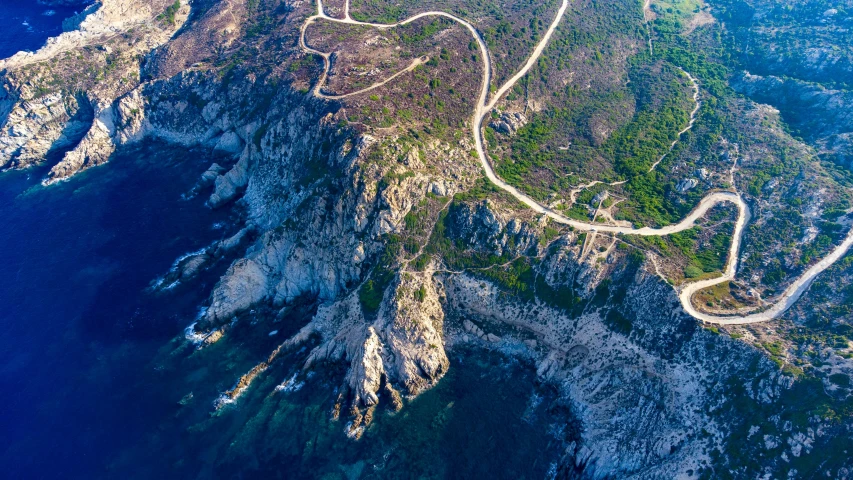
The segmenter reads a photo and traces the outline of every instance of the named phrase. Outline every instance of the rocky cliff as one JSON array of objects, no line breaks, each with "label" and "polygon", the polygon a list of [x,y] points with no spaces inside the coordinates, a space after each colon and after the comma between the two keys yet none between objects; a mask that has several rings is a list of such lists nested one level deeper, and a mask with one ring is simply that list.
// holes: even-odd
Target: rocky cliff
[{"label": "rocky cliff", "polygon": [[42,161],[49,154],[61,155],[63,159],[52,168],[44,183],[50,183],[65,179],[79,171],[106,162],[118,144],[138,139],[141,133],[139,80],[142,60],[157,46],[166,42],[188,17],[189,8],[178,3],[154,2],[115,1],[93,6],[76,30],[51,39],[37,53],[21,52],[1,62],[3,91],[0,95],[0,168],[23,168]]},{"label": "rocky cliff", "polygon": [[[20,54],[0,64],[0,167],[8,169],[55,161],[43,182],[48,185],[108,161],[118,147],[153,138],[184,146],[206,146],[225,158],[202,173],[192,193],[208,195],[209,208],[235,208],[244,213],[236,235],[177,261],[154,290],[191,279],[219,258],[234,259],[214,288],[190,336],[206,347],[225,336],[254,309],[265,308],[282,317],[293,305],[312,304],[313,318],[224,394],[232,401],[285,352],[310,345],[298,360],[306,369],[336,362],[347,367],[332,415],[347,418],[346,433],[358,439],[381,406],[403,409],[405,401],[442,381],[455,346],[468,345],[498,350],[533,362],[541,382],[555,389],[584,426],[580,442],[565,443],[559,469],[564,478],[676,478],[711,471],[715,456],[732,435],[753,435],[752,426],[720,414],[743,404],[774,407],[792,386],[794,377],[746,343],[700,326],[680,308],[676,293],[657,270],[661,256],[618,237],[559,228],[484,182],[464,116],[446,121],[418,117],[411,112],[435,100],[433,115],[465,104],[464,85],[446,89],[414,68],[412,88],[383,87],[368,97],[322,100],[311,94],[321,61],[304,53],[297,42],[300,25],[315,9],[306,2],[199,1],[188,3],[147,0],[104,0],[80,25],[33,54]],[[850,116],[821,90],[802,101],[839,115],[825,125],[839,125]],[[525,126],[526,116],[494,117],[504,135],[516,135]],[[452,57],[437,28],[434,58]],[[387,123],[388,108],[377,104],[382,97],[407,124]],[[743,89],[758,80],[744,76]]]},{"label": "rocky cliff", "polygon": [[787,123],[805,136],[809,142],[817,146],[819,150],[842,165],[853,168],[853,144],[851,140],[853,133],[853,93],[848,90],[828,88],[824,86],[799,80],[772,76],[764,77],[743,72],[735,76],[731,84],[736,90],[762,103],[771,104],[780,110]]},{"label": "rocky cliff", "polygon": [[851,6],[818,1],[787,7],[773,0],[763,0],[749,5],[739,2],[721,1],[722,17],[726,19],[739,65],[743,70],[734,75],[732,86],[738,91],[762,103],[767,103],[779,109],[789,125],[824,157],[846,166],[851,167],[853,120],[850,113],[853,83],[853,66],[849,31],[853,23],[848,12]]}]

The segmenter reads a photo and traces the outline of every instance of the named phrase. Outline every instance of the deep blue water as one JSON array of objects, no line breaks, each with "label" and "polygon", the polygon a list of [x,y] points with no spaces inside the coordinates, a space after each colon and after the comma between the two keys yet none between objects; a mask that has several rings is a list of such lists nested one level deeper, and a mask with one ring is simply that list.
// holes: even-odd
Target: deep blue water
[{"label": "deep blue water", "polygon": [[36,50],[43,45],[46,39],[62,32],[62,20],[83,9],[83,7],[72,8],[66,7],[47,7],[40,5],[34,0],[2,0],[0,4],[0,58],[6,58],[21,50]]},{"label": "deep blue water", "polygon": [[[373,425],[357,443],[344,437],[345,420],[332,421],[330,413],[343,378],[341,366],[328,366],[306,374],[299,368],[307,353],[304,348],[275,363],[235,404],[217,412],[212,408],[217,396],[308,320],[311,310],[298,311],[276,323],[260,308],[256,318],[242,320],[221,342],[198,352],[183,337],[183,329],[192,321],[228,262],[222,262],[198,280],[160,296],[145,292],[151,281],[167,271],[175,258],[231,233],[236,220],[229,212],[207,210],[201,198],[181,199],[212,159],[204,152],[173,149],[161,144],[119,153],[108,165],[85,172],[68,182],[46,188],[39,185],[46,168],[0,174],[0,378],[3,406],[0,410],[0,470],[3,478],[134,478],[138,479],[233,478],[490,478],[543,478],[572,432],[547,392],[536,388],[533,368],[510,358],[471,350],[454,350],[449,374],[436,386],[394,414],[381,407]],[[291,393],[276,393],[275,386],[294,376],[305,387]]]},{"label": "deep blue water", "polygon": [[213,227],[228,220],[223,212],[213,212],[203,206],[203,199],[181,200],[199,171],[210,162],[202,155],[159,148],[137,151],[117,158],[107,167],[94,169],[71,181],[45,189],[38,184],[44,170],[0,173],[0,325],[0,387],[4,393],[0,421],[0,462],[6,472],[21,473],[7,478],[29,478],[39,472],[47,479],[59,472],[85,472],[103,463],[100,454],[108,454],[146,429],[145,398],[128,396],[155,352],[193,318],[196,307],[204,299],[204,281],[198,285],[199,291],[183,290],[165,299],[143,292],[150,281],[166,271],[177,256],[199,248],[225,233]]},{"label": "deep blue water", "polygon": [[[54,158],[41,168],[0,174],[0,446],[0,477],[14,479],[185,478],[543,478],[574,430],[566,427],[567,412],[535,384],[535,372],[526,364],[499,355],[467,350],[453,351],[451,370],[439,385],[393,414],[382,407],[361,442],[344,438],[344,421],[331,421],[330,414],[344,371],[333,366],[306,373],[299,370],[307,350],[296,351],[272,366],[235,405],[214,412],[213,401],[285,338],[310,319],[311,309],[297,310],[278,322],[260,308],[255,318],[242,319],[223,341],[198,352],[183,339],[182,330],[193,321],[228,262],[222,261],[195,281],[158,296],[146,292],[149,282],[166,272],[176,258],[232,233],[239,223],[238,210],[212,211],[204,206],[204,197],[183,198],[212,160],[208,152],[150,144],[120,152],[107,164],[45,189],[39,182]],[[42,16],[46,8],[31,4],[13,6],[0,2],[0,56],[41,45],[47,35],[59,32],[60,15]],[[277,394],[275,387],[295,374],[303,389]]]}]

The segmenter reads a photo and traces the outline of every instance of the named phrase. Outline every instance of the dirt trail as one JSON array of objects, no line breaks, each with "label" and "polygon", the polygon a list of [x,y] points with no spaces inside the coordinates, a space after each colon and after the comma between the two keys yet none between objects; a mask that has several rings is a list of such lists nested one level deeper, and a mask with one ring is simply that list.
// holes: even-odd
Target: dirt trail
[{"label": "dirt trail", "polygon": [[[379,87],[417,66],[418,59],[413,64],[382,82],[350,94],[329,97],[321,92],[330,68],[330,54],[311,49],[305,42],[305,33],[308,26],[317,20],[387,29],[405,25],[424,17],[439,16],[453,20],[468,29],[478,44],[483,64],[481,88],[472,121],[476,150],[486,176],[491,182],[537,212],[545,215],[554,221],[582,231],[647,236],[664,236],[693,228],[698,220],[710,209],[718,204],[727,202],[736,205],[739,211],[729,252],[726,268],[722,276],[690,283],[680,289],[679,298],[684,310],[693,317],[708,323],[733,325],[765,322],[777,317],[793,305],[808,288],[817,276],[841,258],[853,245],[853,227],[842,243],[788,287],[773,306],[763,312],[745,315],[727,316],[710,315],[697,311],[692,302],[693,295],[700,290],[734,279],[745,226],[751,217],[748,206],[738,193],[726,191],[713,192],[703,198],[694,210],[678,223],[657,229],[648,227],[638,228],[586,223],[571,219],[539,203],[498,177],[488,159],[483,140],[483,122],[500,99],[535,65],[567,10],[569,0],[563,0],[554,20],[522,68],[498,89],[489,102],[488,95],[492,71],[492,67],[486,44],[474,26],[461,18],[441,11],[431,11],[420,13],[395,24],[379,24],[355,21],[349,15],[349,0],[345,4],[345,18],[338,19],[327,16],[323,9],[322,0],[318,0],[318,14],[308,18],[301,28],[300,45],[305,51],[322,56],[326,67],[313,92],[318,98],[337,99],[363,93]],[[693,84],[695,107],[691,113],[689,125],[679,133],[670,150],[676,145],[681,136],[693,126],[700,104],[698,100],[699,88],[695,78],[682,69]],[[666,154],[650,168],[655,169]]]},{"label": "dirt trail", "polygon": [[691,129],[692,129],[696,120],[696,116],[700,108],[701,104],[698,98],[699,96],[699,89],[697,81],[695,78],[682,68],[678,67],[680,71],[686,75],[691,82],[694,93],[693,93],[692,98],[695,104],[693,109],[690,114],[688,125],[682,130],[678,132],[676,139],[671,144],[666,153],[664,154],[650,167],[649,172],[652,172],[671,152],[680,140],[682,135]]}]

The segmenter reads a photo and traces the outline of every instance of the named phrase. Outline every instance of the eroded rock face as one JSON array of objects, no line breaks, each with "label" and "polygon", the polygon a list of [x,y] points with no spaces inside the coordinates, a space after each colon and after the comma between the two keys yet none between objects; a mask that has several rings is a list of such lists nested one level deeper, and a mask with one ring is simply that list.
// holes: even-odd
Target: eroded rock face
[{"label": "eroded rock face", "polygon": [[473,205],[468,203],[455,206],[450,213],[450,227],[453,234],[463,240],[469,246],[478,250],[488,251],[499,256],[505,254],[520,254],[524,252],[536,251],[538,247],[538,238],[532,230],[529,225],[516,219],[506,219],[487,201]]},{"label": "eroded rock face", "polygon": [[42,161],[48,153],[73,146],[88,132],[94,119],[94,110],[87,98],[78,96],[65,97],[58,93],[51,94],[28,101],[19,102],[17,93],[8,81],[5,85],[6,90],[0,91],[0,125],[5,125],[0,136],[0,168],[25,168]]},{"label": "eroded rock face", "polygon": [[307,328],[323,336],[323,343],[312,351],[306,364],[310,366],[319,361],[348,360],[350,367],[345,379],[351,406],[357,410],[377,405],[382,394],[391,405],[398,401],[396,390],[401,389],[410,395],[416,395],[436,384],[448,370],[449,364],[444,345],[444,312],[437,293],[438,287],[430,273],[412,274],[402,273],[386,291],[376,319],[371,322],[366,320],[356,294],[321,308]]},{"label": "eroded rock face", "polygon": [[[189,14],[190,6],[183,5],[173,13],[171,22],[163,21],[160,16],[173,3],[166,0],[106,0],[86,10],[86,15],[73,30],[51,39],[37,52],[21,52],[8,59],[0,60],[0,81],[3,87],[0,93],[0,168],[24,168],[43,161],[48,153],[63,152],[63,159],[52,169],[43,183],[48,184],[63,180],[84,169],[105,163],[118,145],[144,137],[143,124],[144,101],[139,93],[141,60],[156,47],[168,41],[171,35],[184,24]],[[68,51],[78,52],[73,57]]]},{"label": "eroded rock face", "polygon": [[[213,327],[227,321],[235,314],[258,302],[266,300],[282,305],[292,302],[299,297],[306,295],[328,301],[338,298],[359,280],[362,272],[359,263],[352,260],[364,257],[364,243],[358,240],[357,224],[351,223],[360,195],[341,199],[330,209],[323,197],[304,200],[308,205],[313,205],[313,217],[303,218],[305,229],[291,228],[276,228],[266,232],[241,264],[232,266],[214,290],[214,300],[202,326]],[[234,290],[235,285],[240,286],[240,290]],[[217,198],[215,191],[211,199]]]},{"label": "eroded rock face", "polygon": [[231,265],[212,296],[210,307],[207,312],[208,321],[220,324],[228,322],[237,314],[266,299],[269,289],[269,274],[261,264],[245,257]]},{"label": "eroded rock face", "polygon": [[[708,350],[709,335],[682,312],[672,288],[620,251],[565,230],[550,243],[541,239],[547,219],[520,216],[494,201],[452,201],[454,193],[469,189],[481,174],[469,141],[425,141],[415,149],[397,137],[347,125],[346,106],[320,101],[288,84],[267,83],[252,74],[233,79],[204,64],[212,53],[229,48],[242,32],[245,1],[196,2],[200,10],[181,32],[190,9],[185,4],[172,27],[152,21],[171,2],[106,0],[99,14],[86,21],[81,34],[58,41],[69,48],[97,39],[107,28],[126,33],[127,22],[115,13],[133,9],[128,18],[158,24],[141,40],[94,51],[93,66],[119,55],[147,57],[147,64],[129,63],[121,74],[95,82],[84,94],[45,93],[23,76],[38,59],[52,54],[55,45],[34,56],[19,56],[7,62],[0,97],[0,168],[22,168],[42,160],[49,151],[63,154],[44,182],[53,183],[108,160],[116,148],[150,137],[185,146],[207,146],[225,158],[202,173],[193,194],[209,194],[208,207],[239,209],[244,215],[238,233],[177,261],[154,290],[191,280],[217,260],[232,262],[210,294],[208,309],[195,327],[203,346],[228,336],[228,326],[256,306],[284,308],[299,301],[316,302],[317,312],[298,334],[282,343],[266,360],[242,377],[228,395],[235,398],[285,350],[313,341],[304,361],[305,369],[336,361],[348,367],[335,415],[349,412],[348,433],[357,438],[383,403],[396,410],[404,407],[401,392],[414,397],[437,384],[449,369],[453,344],[466,343],[504,350],[533,361],[541,382],[554,386],[575,411],[584,427],[582,443],[568,445],[561,466],[564,472],[576,469],[592,479],[636,475],[671,479],[696,469],[722,438],[725,429],[706,410],[724,403],[720,381],[756,374],[743,371],[748,364],[769,375],[772,367],[747,347],[730,340],[715,340],[716,349]],[[413,250],[398,254],[391,280],[383,285],[378,309],[367,311],[359,291],[379,265],[389,239],[407,232],[415,211],[436,198],[440,204],[424,222],[421,244],[426,244],[440,220],[453,247],[487,257],[527,261],[534,295],[523,296],[477,268],[450,269],[436,255],[416,270]],[[513,134],[527,122],[522,114],[503,114],[493,127],[506,134]],[[771,403],[785,383],[777,377],[750,393]],[[846,133],[826,141],[826,148],[845,152]],[[265,98],[265,108],[255,109],[258,98]],[[683,190],[697,186],[691,177]],[[494,274],[506,265],[491,265]]]},{"label": "eroded rock face", "polygon": [[449,366],[449,361],[445,353],[443,336],[444,310],[439,301],[438,287],[430,273],[412,273],[404,272],[399,275],[396,283],[392,285],[381,308],[375,325],[383,340],[392,354],[387,363],[393,378],[407,390],[409,394],[415,395],[432,386],[445,374]]},{"label": "eroded rock face", "polygon": [[[709,379],[718,375],[739,374],[755,353],[731,340],[714,351],[707,351],[709,334],[702,332],[680,309],[669,288],[656,277],[640,269],[618,265],[608,273],[612,297],[621,289],[627,302],[604,301],[596,306],[596,284],[604,279],[593,280],[592,288],[579,291],[584,308],[574,314],[541,302],[521,303],[509,297],[494,285],[469,275],[453,275],[445,279],[448,316],[464,320],[462,328],[447,335],[486,345],[523,345],[534,359],[540,380],[555,386],[572,402],[573,410],[584,427],[581,443],[569,445],[563,467],[571,479],[572,470],[590,478],[624,477],[643,471],[646,476],[675,478],[699,467],[702,459],[723,432],[716,419],[697,405],[708,399],[719,398],[720,392],[709,386]],[[564,270],[559,278],[583,278],[584,266],[576,264],[576,252],[549,259],[549,270]],[[629,334],[613,329],[614,310],[632,326]],[[491,332],[505,331],[507,325],[512,327],[511,333],[498,336]],[[706,439],[696,434],[703,431],[711,432],[711,438]],[[568,252],[577,248],[566,246]]]},{"label": "eroded rock face", "polygon": [[490,127],[499,132],[508,135],[513,135],[527,123],[527,118],[523,113],[517,112],[511,113],[507,112],[502,114],[501,114],[499,118],[489,123]]},{"label": "eroded rock face", "polygon": [[[211,195],[208,203],[212,208],[217,208],[227,203],[237,197],[246,186],[249,180],[248,170],[249,168],[249,157],[248,152],[245,152],[237,163],[227,172],[217,176],[214,180],[214,191]],[[236,142],[235,149],[239,149],[239,142]],[[223,140],[217,141],[217,145],[221,144]],[[230,142],[230,135],[226,141]],[[231,135],[236,136],[232,133]]]},{"label": "eroded rock face", "polygon": [[[525,220],[509,218],[485,202],[452,207],[447,220],[453,235],[477,250],[497,254],[542,256],[536,271],[553,290],[578,297],[578,308],[570,311],[542,301],[525,303],[509,295],[494,283],[469,273],[436,272],[431,267],[421,272],[400,271],[386,289],[375,317],[366,316],[355,289],[323,300],[315,317],[288,345],[318,336],[321,342],[307,356],[306,367],[315,367],[325,362],[343,362],[348,366],[343,393],[334,412],[348,412],[347,432],[356,439],[373,417],[373,409],[384,404],[396,409],[401,405],[398,390],[413,396],[436,384],[449,368],[448,345],[457,342],[476,342],[490,349],[519,344],[535,362],[540,380],[557,388],[570,402],[585,428],[582,443],[569,445],[564,468],[581,469],[589,477],[601,478],[653,471],[660,476],[676,476],[695,469],[723,432],[716,419],[698,405],[722,395],[710,378],[744,374],[743,368],[758,358],[754,352],[733,340],[710,352],[707,348],[710,334],[702,331],[681,309],[669,286],[622,255],[601,264],[585,254],[575,235],[570,233],[543,253],[533,227]],[[252,267],[248,278],[262,270]],[[712,434],[707,438],[697,433],[705,431]]]},{"label": "eroded rock face", "polygon": [[353,405],[375,406],[379,401],[378,394],[385,371],[382,355],[382,343],[373,327],[368,327],[366,331],[366,337],[362,343],[355,348],[351,355],[352,359],[348,379],[348,383],[352,396]]},{"label": "eroded rock face", "polygon": [[853,130],[853,94],[845,90],[835,90],[801,80],[769,76],[761,76],[743,72],[734,77],[732,85],[735,90],[751,97],[760,102],[771,104],[780,110],[787,121],[804,132],[813,140],[841,134],[850,134]]},{"label": "eroded rock face", "polygon": [[46,185],[63,180],[87,168],[100,165],[106,163],[114,151],[116,147],[112,140],[115,130],[112,107],[101,110],[98,117],[94,119],[88,131],[77,146],[65,154],[62,160],[52,168],[44,182]]}]

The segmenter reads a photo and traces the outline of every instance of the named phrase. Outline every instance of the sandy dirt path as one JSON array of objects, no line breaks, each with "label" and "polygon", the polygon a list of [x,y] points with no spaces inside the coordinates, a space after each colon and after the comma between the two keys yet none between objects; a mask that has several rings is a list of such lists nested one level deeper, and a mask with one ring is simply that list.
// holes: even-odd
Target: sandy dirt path
[{"label": "sandy dirt path", "polygon": [[[349,0],[346,1],[344,19],[328,17],[323,10],[322,0],[318,0],[318,13],[308,18],[301,28],[300,45],[305,51],[322,56],[326,67],[312,93],[319,98],[338,99],[365,93],[381,86],[418,66],[423,60],[418,58],[407,68],[378,83],[359,91],[337,96],[328,96],[321,92],[330,68],[330,54],[312,49],[305,42],[306,29],[312,23],[318,20],[388,29],[408,24],[421,18],[437,16],[450,19],[465,27],[477,42],[483,62],[481,87],[472,122],[476,151],[486,176],[492,183],[535,211],[547,216],[557,223],[567,225],[582,231],[645,236],[663,236],[690,229],[714,206],[726,202],[734,204],[739,209],[725,270],[721,276],[686,284],[679,292],[680,303],[687,313],[701,321],[715,324],[734,325],[764,322],[776,318],[793,305],[805,292],[817,276],[841,258],[853,245],[853,227],[842,243],[823,259],[808,269],[779,296],[775,304],[762,312],[745,315],[720,316],[701,313],[693,306],[692,297],[697,291],[734,279],[745,227],[750,218],[749,207],[737,192],[725,191],[713,192],[703,198],[694,210],[678,223],[656,229],[648,227],[638,228],[586,223],[571,219],[541,204],[498,177],[489,160],[484,144],[482,131],[485,119],[501,98],[522,78],[526,75],[542,54],[568,7],[568,0],[563,0],[552,23],[523,66],[497,90],[490,100],[488,95],[492,72],[491,60],[484,40],[472,24],[456,16],[440,11],[423,12],[393,24],[376,24],[353,20],[349,14]],[[697,80],[683,70],[693,84],[695,105],[688,126],[680,132],[670,148],[670,152],[683,134],[693,126],[700,104],[698,99],[699,91]],[[655,169],[666,154],[650,168]]]}]

